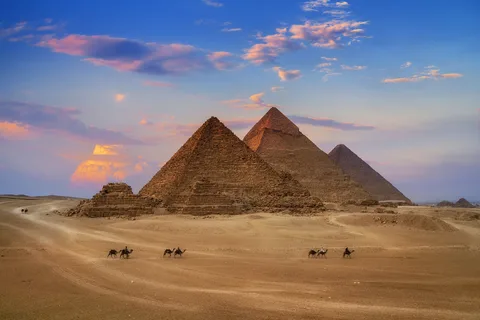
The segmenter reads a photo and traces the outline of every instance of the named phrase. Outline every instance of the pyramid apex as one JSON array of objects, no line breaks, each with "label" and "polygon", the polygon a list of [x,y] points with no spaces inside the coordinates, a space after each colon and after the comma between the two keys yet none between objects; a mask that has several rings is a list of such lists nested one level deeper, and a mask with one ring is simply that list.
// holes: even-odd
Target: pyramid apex
[{"label": "pyramid apex", "polygon": [[259,134],[265,129],[270,129],[279,132],[292,135],[302,135],[298,127],[276,107],[271,107],[268,111],[252,128],[247,134],[244,138],[244,141],[247,141],[255,137]]}]

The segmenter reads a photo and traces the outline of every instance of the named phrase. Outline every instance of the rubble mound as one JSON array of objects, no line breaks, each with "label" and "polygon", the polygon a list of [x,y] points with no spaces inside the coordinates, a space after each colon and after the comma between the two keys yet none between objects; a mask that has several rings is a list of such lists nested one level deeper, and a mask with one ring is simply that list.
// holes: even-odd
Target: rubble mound
[{"label": "rubble mound", "polygon": [[332,162],[328,155],[319,148],[301,132],[297,126],[280,111],[273,106],[251,129],[246,135],[243,140],[248,146],[252,150],[268,163],[276,170],[288,172],[297,180],[309,190],[311,194],[327,202],[342,202],[350,200],[360,201],[373,198],[367,191],[354,181]]},{"label": "rubble mound", "polygon": [[316,212],[325,210],[323,204],[318,198],[310,196],[310,192],[288,173],[275,171],[272,167],[254,152],[229,129],[215,117],[210,117],[139,192],[139,195],[156,198],[162,200],[168,212],[198,215],[219,214],[237,214],[258,211],[276,212],[286,210],[297,212]]},{"label": "rubble mound", "polygon": [[346,146],[343,144],[338,144],[329,154],[330,159],[354,180],[358,183],[377,200],[382,201],[402,200],[411,205],[411,201],[389,182],[369,165]]},{"label": "rubble mound", "polygon": [[435,206],[440,207],[453,207],[455,204],[453,202],[447,201],[442,201],[440,202]]},{"label": "rubble mound", "polygon": [[161,201],[152,198],[135,195],[129,185],[125,183],[108,183],[96,194],[91,199],[83,200],[75,207],[66,212],[67,216],[105,217],[116,216],[126,216],[133,217],[145,214],[154,214],[154,208],[160,205]]}]

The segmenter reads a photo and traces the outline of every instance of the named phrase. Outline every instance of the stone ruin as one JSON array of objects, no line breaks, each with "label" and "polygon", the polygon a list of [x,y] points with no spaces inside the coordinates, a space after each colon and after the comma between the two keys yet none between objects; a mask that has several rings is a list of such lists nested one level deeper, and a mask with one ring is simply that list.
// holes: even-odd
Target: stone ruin
[{"label": "stone ruin", "polygon": [[125,183],[108,183],[96,194],[90,199],[81,201],[76,207],[69,210],[66,214],[68,216],[104,217],[119,216],[126,216],[133,217],[145,214],[153,214],[155,208],[162,204],[160,200],[134,194],[131,187]]}]

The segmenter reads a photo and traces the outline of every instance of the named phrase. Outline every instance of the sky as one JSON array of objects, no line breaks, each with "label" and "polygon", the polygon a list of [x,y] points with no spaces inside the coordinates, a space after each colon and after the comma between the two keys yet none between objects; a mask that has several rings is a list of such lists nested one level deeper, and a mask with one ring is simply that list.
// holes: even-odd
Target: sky
[{"label": "sky", "polygon": [[310,1],[228,0],[162,0],[134,2],[119,1],[3,0],[0,5],[0,179],[0,193],[39,195],[52,194],[91,197],[107,182],[127,181],[137,193],[202,123],[215,115],[241,139],[271,106],[275,106],[296,123],[302,132],[327,153],[338,144],[345,144],[415,202],[466,199],[480,202],[480,89],[480,3],[476,0],[391,0]]}]

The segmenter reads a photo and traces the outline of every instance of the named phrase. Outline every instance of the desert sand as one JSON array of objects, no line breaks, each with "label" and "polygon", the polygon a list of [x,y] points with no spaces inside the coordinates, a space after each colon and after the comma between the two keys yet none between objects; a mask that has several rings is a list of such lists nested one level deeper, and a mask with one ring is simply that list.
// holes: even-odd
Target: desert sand
[{"label": "desert sand", "polygon": [[[306,319],[480,319],[480,209],[438,208],[405,206],[395,209],[400,214],[361,213],[362,208],[352,207],[309,216],[297,216],[265,213],[231,216],[150,215],[131,220],[116,218],[65,217],[52,212],[76,206],[78,200],[0,198],[0,319]],[[106,258],[110,249],[121,249],[126,245],[134,250],[130,259]],[[179,246],[186,251],[182,258],[161,257],[164,249]],[[328,248],[327,258],[307,258],[308,250],[322,247]],[[342,252],[346,246],[355,250],[351,259],[342,259]],[[21,208],[29,208],[28,214],[22,213]]]}]

